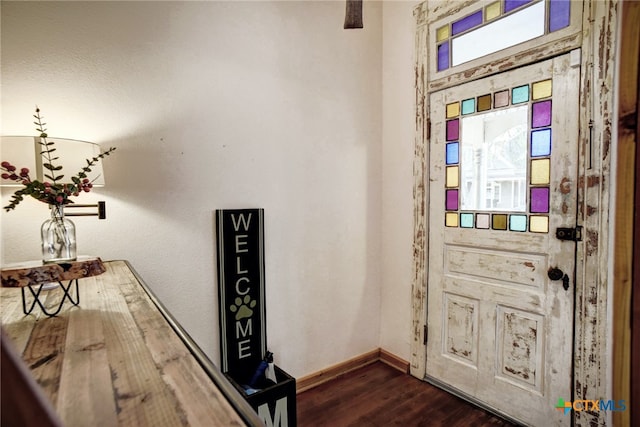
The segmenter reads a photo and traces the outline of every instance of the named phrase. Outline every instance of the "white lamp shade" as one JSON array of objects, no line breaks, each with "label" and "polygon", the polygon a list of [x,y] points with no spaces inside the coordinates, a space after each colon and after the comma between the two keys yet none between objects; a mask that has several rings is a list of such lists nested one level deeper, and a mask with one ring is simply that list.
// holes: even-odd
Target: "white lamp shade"
[{"label": "white lamp shade", "polygon": [[[31,178],[43,182],[52,180],[44,178],[44,174],[57,176],[64,175],[60,183],[71,183],[71,177],[76,175],[87,165],[87,161],[100,154],[101,150],[99,144],[83,141],[51,137],[46,138],[47,142],[55,144],[51,147],[57,150],[51,153],[52,159],[58,157],[50,162],[55,166],[62,166],[62,170],[56,171],[50,171],[41,165],[48,162],[41,154],[45,149],[40,143],[41,137],[17,136],[1,136],[0,160],[9,162],[19,170],[24,167],[29,168]],[[101,159],[90,167],[92,171],[87,173],[87,178],[96,186],[104,186],[105,182]],[[22,186],[3,179],[2,186]]]}]

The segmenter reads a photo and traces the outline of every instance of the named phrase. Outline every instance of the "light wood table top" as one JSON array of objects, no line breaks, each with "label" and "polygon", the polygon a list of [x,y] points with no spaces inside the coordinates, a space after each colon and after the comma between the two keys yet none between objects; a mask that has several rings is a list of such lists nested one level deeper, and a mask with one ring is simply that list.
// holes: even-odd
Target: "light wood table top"
[{"label": "light wood table top", "polygon": [[[79,279],[79,288],[82,298],[79,306],[67,305],[57,316],[49,318],[37,310],[26,316],[22,311],[21,292],[16,288],[0,288],[0,306],[2,318],[2,328],[42,389],[65,426],[223,426],[262,425],[255,412],[197,346],[155,297],[127,262],[123,261],[104,262],[106,273]],[[57,305],[63,292],[53,288],[45,297],[45,305]],[[2,393],[12,392],[3,388]]]}]

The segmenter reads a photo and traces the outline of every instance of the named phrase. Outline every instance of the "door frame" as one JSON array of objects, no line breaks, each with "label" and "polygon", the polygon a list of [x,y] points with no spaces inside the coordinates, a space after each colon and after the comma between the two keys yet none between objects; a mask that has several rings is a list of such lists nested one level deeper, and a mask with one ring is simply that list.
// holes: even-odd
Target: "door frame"
[{"label": "door frame", "polygon": [[[611,395],[611,344],[610,336],[612,291],[608,285],[613,277],[611,257],[613,249],[609,239],[613,232],[614,206],[610,206],[612,170],[615,160],[612,153],[612,144],[616,137],[615,87],[617,26],[620,3],[616,0],[585,0],[582,14],[582,30],[579,37],[572,36],[560,44],[562,52],[551,46],[533,48],[528,55],[517,54],[465,71],[459,78],[473,79],[520,66],[581,47],[581,89],[583,96],[579,111],[580,129],[580,153],[578,176],[578,224],[583,227],[583,240],[577,244],[577,264],[575,279],[575,326],[573,383],[574,387],[573,399],[595,400]],[[415,99],[414,200],[413,264],[410,369],[412,376],[424,378],[426,370],[426,352],[425,337],[428,255],[429,160],[430,124],[428,99],[431,92],[457,83],[455,76],[444,82],[430,79],[429,70],[430,61],[429,24],[433,17],[453,13],[474,2],[470,1],[463,4],[456,0],[441,2],[424,2],[413,9],[416,21],[415,58]],[[604,425],[609,415],[604,411],[572,411],[576,425]]]},{"label": "door frame", "polygon": [[[615,231],[614,242],[616,254],[614,261],[613,286],[614,310],[613,331],[613,399],[637,403],[640,398],[640,316],[640,212],[637,207],[640,202],[640,187],[636,170],[640,169],[640,152],[638,145],[640,134],[640,31],[637,24],[640,19],[640,3],[633,1],[623,1],[622,6],[618,76],[617,160],[616,174]],[[629,411],[613,414],[613,425],[640,425],[640,411],[636,405],[629,405]]]}]

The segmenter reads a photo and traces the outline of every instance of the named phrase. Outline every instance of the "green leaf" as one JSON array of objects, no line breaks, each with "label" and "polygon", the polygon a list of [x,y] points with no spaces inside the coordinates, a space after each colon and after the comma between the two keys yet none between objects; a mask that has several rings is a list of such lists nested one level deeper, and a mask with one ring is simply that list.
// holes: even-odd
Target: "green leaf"
[{"label": "green leaf", "polygon": [[52,164],[48,163],[43,163],[43,167],[49,170],[54,170],[54,166]]},{"label": "green leaf", "polygon": [[54,180],[54,178],[50,175],[45,175],[47,174],[43,175],[46,176],[44,177],[50,180]]},{"label": "green leaf", "polygon": [[62,179],[64,176],[65,175],[61,175],[57,176],[53,179],[57,181]]}]

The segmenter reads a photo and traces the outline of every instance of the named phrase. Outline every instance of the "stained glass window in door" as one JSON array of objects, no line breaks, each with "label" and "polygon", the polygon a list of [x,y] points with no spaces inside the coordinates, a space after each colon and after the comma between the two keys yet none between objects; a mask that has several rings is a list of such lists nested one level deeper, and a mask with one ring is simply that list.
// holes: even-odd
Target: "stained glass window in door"
[{"label": "stained glass window in door", "polygon": [[501,90],[449,103],[445,107],[445,222],[448,227],[453,227],[547,233],[549,227],[552,136],[552,120],[551,79]]}]

